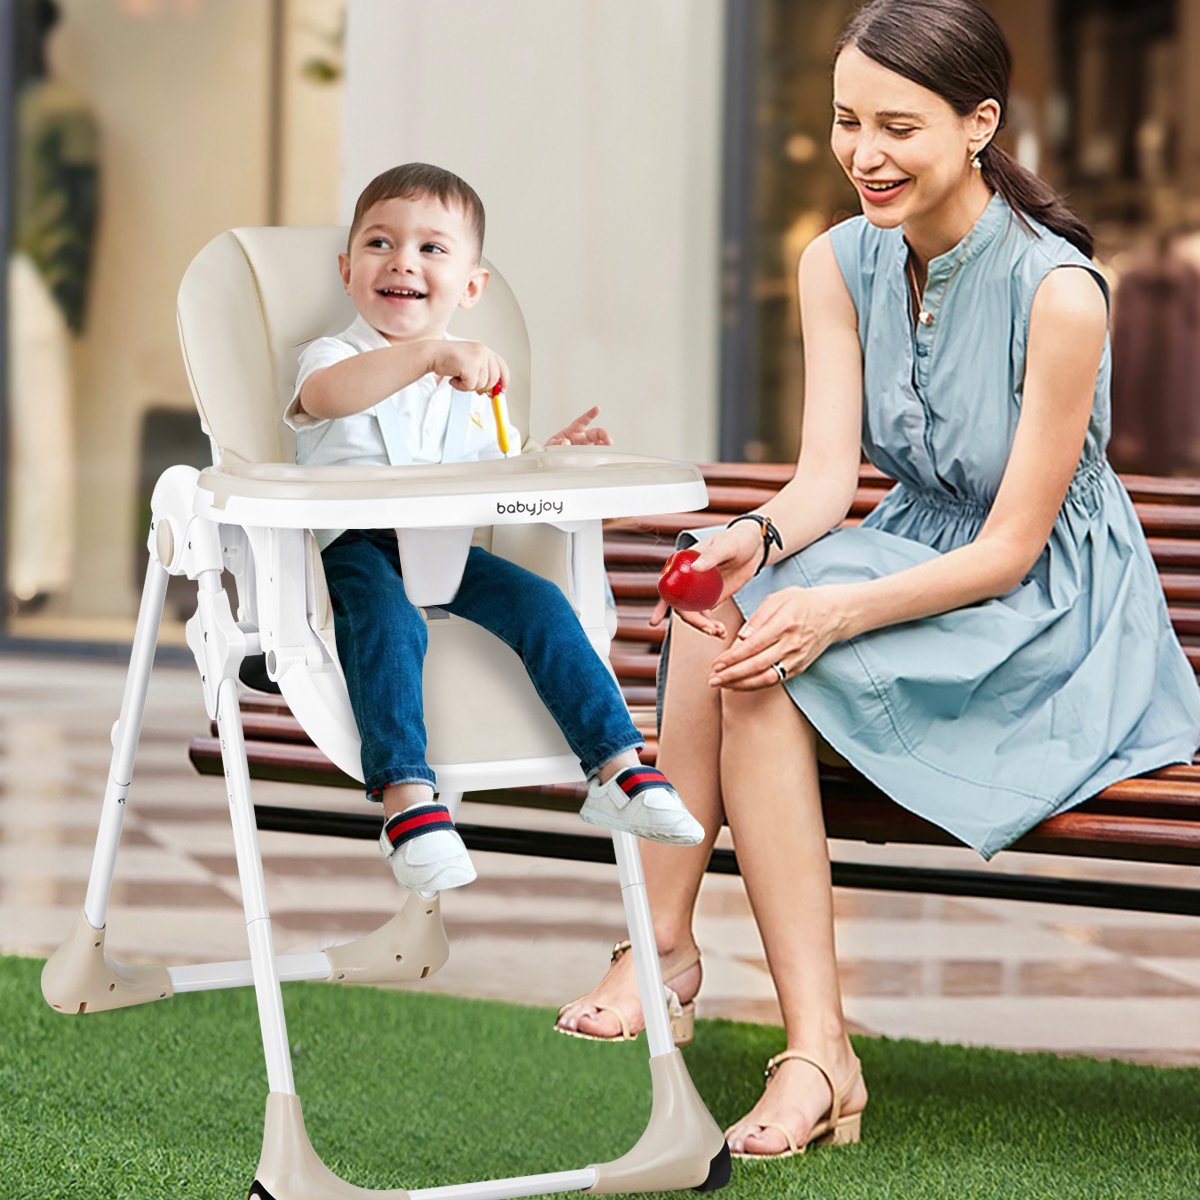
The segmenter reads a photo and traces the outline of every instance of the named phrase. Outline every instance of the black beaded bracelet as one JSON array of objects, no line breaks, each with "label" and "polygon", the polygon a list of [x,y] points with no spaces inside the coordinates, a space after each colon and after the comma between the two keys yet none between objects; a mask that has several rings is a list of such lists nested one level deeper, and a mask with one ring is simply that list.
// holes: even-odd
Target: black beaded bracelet
[{"label": "black beaded bracelet", "polygon": [[763,551],[761,560],[755,574],[759,574],[767,562],[772,544],[776,546],[782,551],[784,546],[780,532],[768,516],[761,514],[743,514],[728,522],[726,528],[730,528],[739,521],[753,521],[759,525],[763,541]]}]

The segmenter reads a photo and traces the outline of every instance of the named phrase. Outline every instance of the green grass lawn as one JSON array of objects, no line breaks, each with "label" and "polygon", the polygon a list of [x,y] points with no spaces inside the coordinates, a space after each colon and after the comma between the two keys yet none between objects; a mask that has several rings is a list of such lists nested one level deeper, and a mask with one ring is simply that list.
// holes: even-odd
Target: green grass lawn
[{"label": "green grass lawn", "polygon": [[[294,984],[284,987],[297,1083],[310,1136],[320,1156],[343,1177],[363,1187],[421,1187],[582,1167],[620,1155],[637,1139],[649,1112],[649,1083],[644,1044],[605,1045],[554,1036],[549,1010],[404,992]],[[1200,1072],[864,1038],[855,1042],[872,1092],[860,1146],[816,1150],[805,1157],[774,1163],[736,1164],[726,1198],[1009,1200],[1198,1200],[1200,1196]],[[82,1017],[56,1015],[40,1000],[38,961],[0,957],[0,1017],[7,1034],[0,1069],[0,1198],[156,1199],[245,1197],[258,1159],[266,1085],[252,991],[191,994],[147,1007]],[[779,1029],[703,1020],[685,1061],[716,1119],[725,1125],[754,1103],[765,1058],[783,1046]]]}]

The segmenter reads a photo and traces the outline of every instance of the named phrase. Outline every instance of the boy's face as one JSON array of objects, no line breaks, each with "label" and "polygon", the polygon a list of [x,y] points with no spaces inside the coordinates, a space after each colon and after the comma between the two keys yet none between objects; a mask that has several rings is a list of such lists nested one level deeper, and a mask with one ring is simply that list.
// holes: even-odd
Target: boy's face
[{"label": "boy's face", "polygon": [[489,274],[480,264],[475,236],[464,211],[456,206],[448,208],[435,198],[422,196],[414,198],[395,198],[378,202],[368,209],[352,240],[349,254],[339,254],[339,267],[345,288],[360,314],[392,344],[442,337],[456,308],[471,308],[483,294]]}]

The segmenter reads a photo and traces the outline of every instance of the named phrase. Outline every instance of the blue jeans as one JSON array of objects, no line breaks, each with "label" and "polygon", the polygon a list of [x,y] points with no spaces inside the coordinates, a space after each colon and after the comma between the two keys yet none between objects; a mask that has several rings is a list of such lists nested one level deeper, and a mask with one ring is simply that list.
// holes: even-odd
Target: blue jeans
[{"label": "blue jeans", "polygon": [[[404,591],[395,532],[388,530],[348,530],[322,552],[322,559],[334,613],[336,643],[362,743],[362,765],[368,798],[379,800],[385,787],[408,782],[437,782],[426,761],[426,733],[423,719],[422,674],[428,635],[423,618]],[[535,688],[588,776],[622,751],[641,748],[644,742],[630,718],[615,681],[587,638],[571,606],[557,585],[504,559],[473,546],[456,599],[440,608],[485,627],[519,655]]]}]

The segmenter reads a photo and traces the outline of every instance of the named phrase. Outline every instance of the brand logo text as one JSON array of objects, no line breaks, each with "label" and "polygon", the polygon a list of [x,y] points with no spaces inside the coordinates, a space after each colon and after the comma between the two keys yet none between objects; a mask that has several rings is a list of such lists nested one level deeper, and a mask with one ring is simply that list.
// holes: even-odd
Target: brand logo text
[{"label": "brand logo text", "polygon": [[561,516],[564,506],[563,501],[537,500],[528,502],[518,501],[508,503],[497,501],[496,510],[498,515],[528,514],[529,516],[536,517],[548,512]]}]

